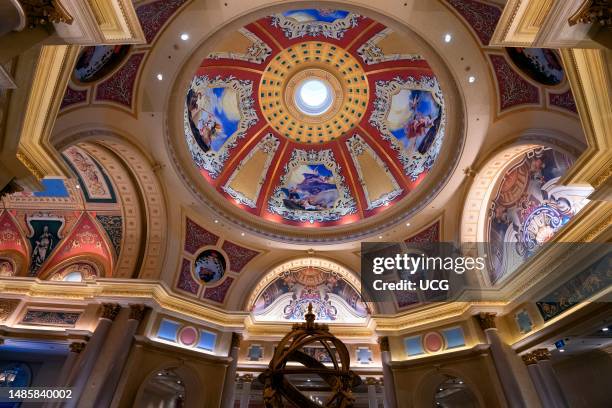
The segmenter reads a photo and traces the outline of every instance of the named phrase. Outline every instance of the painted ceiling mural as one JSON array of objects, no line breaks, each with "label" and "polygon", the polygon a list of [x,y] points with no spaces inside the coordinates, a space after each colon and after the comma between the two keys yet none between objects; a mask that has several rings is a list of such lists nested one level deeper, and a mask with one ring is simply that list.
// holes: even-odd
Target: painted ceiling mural
[{"label": "painted ceiling mural", "polygon": [[42,180],[43,190],[36,192],[19,192],[3,197],[0,209],[0,276],[28,276],[46,279],[76,281],[102,276],[110,276],[121,250],[123,230],[123,219],[120,204],[116,197],[114,187],[104,168],[82,147],[70,146],[61,154],[75,175],[75,179],[47,178]]},{"label": "painted ceiling mural", "polygon": [[223,303],[233,283],[251,260],[260,254],[260,252],[221,238],[207,230],[189,217],[184,218],[184,230],[182,259],[179,267],[180,271],[176,279],[175,287],[184,293],[215,303]]},{"label": "painted ceiling mural", "polygon": [[525,260],[531,256],[545,243],[552,239],[556,232],[561,228],[588,203],[587,197],[591,189],[576,187],[569,187],[558,184],[559,180],[573,163],[573,159],[561,152],[550,148],[540,147],[530,150],[506,170],[493,197],[490,210],[488,236],[490,265],[489,272],[491,281],[494,282],[516,270]]},{"label": "painted ceiling mural", "polygon": [[422,182],[436,162],[444,139],[447,118],[444,99],[438,80],[429,65],[410,45],[410,39],[378,22],[350,11],[326,9],[300,9],[287,11],[260,19],[226,35],[202,62],[185,94],[184,131],[186,144],[195,165],[204,179],[233,204],[252,214],[273,222],[299,226],[327,226],[342,225],[373,216],[407,196]]},{"label": "painted ceiling mural", "polygon": [[313,307],[313,311],[317,316],[317,320],[340,322],[355,322],[362,321],[368,316],[368,310],[366,304],[362,302],[359,292],[352,286],[339,274],[321,267],[305,266],[283,272],[267,286],[258,296],[251,309],[256,320],[269,321],[302,321],[310,303]]}]

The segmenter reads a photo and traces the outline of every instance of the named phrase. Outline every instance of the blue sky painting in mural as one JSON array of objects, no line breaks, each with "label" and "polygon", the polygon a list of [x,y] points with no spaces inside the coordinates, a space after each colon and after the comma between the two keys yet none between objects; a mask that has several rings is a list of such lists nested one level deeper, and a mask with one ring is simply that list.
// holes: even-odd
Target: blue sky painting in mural
[{"label": "blue sky painting in mural", "polygon": [[40,181],[43,187],[42,191],[37,191],[32,194],[36,197],[68,197],[69,195],[68,191],[65,185],[63,180],[58,178],[45,178]]},{"label": "blue sky painting in mural", "polygon": [[299,9],[297,10],[292,10],[286,11],[282,13],[285,17],[294,19],[299,22],[315,22],[315,21],[332,23],[337,20],[345,18],[350,12],[342,10],[322,9]]},{"label": "blue sky painting in mural", "polygon": [[189,111],[189,120],[193,135],[197,142],[204,152],[211,150],[218,152],[233,134],[237,131],[241,117],[237,94],[232,88],[224,87],[217,87],[211,88],[207,87],[202,91],[190,90],[187,96],[187,104]]},{"label": "blue sky painting in mural", "polygon": [[387,119],[391,133],[400,141],[404,149],[411,151],[418,150],[420,154],[425,154],[431,145],[437,133],[440,122],[440,107],[429,91],[403,89],[393,96],[390,111]]},{"label": "blue sky painting in mural", "polygon": [[311,164],[309,165],[302,165],[293,170],[287,183],[282,189],[286,197],[283,201],[285,205],[288,209],[299,210],[316,211],[332,208],[339,196],[337,186],[334,181],[333,172],[328,169],[322,164]]}]

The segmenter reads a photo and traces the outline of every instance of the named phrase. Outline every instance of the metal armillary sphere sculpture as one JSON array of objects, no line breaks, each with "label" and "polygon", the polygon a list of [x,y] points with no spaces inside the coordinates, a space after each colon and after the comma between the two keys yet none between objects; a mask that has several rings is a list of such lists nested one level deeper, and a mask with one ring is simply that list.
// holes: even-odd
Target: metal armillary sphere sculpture
[{"label": "metal armillary sphere sculpture", "polygon": [[[264,384],[263,396],[265,408],[278,408],[285,407],[285,401],[301,408],[353,408],[354,400],[352,389],[362,383],[360,377],[350,370],[350,359],[348,351],[345,345],[329,331],[329,327],[324,324],[314,323],[315,315],[312,311],[312,304],[309,304],[304,323],[294,324],[291,331],[279,343],[267,369],[258,377],[259,381]],[[285,376],[289,374],[315,374],[321,377],[331,389],[331,394],[323,404],[316,403],[299,391]],[[334,368],[328,367],[303,351],[304,347],[310,345],[322,345],[329,355]],[[286,367],[288,362],[298,362],[304,367],[294,366]]]}]

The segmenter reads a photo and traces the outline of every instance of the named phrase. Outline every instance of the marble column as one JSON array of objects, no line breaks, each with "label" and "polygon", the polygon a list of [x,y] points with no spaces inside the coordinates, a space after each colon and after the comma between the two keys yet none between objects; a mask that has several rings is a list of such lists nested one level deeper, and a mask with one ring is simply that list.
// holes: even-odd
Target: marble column
[{"label": "marble column", "polygon": [[481,313],[478,317],[480,325],[486,336],[490,349],[492,357],[507,403],[510,408],[526,408],[527,406],[524,400],[517,380],[509,358],[504,349],[504,345],[499,336],[495,323],[495,313]]},{"label": "marble column", "polygon": [[69,376],[80,354],[86,347],[86,343],[82,342],[72,342],[69,346],[69,352],[63,365],[57,380],[56,385],[57,387],[61,387],[65,386]]},{"label": "marble column", "polygon": [[130,311],[120,342],[110,345],[112,349],[110,353],[114,356],[109,366],[107,367],[103,376],[106,378],[103,384],[99,389],[95,398],[95,407],[100,408],[105,407],[109,407],[112,401],[124,367],[131,349],[134,336],[138,328],[146,313],[146,307],[143,305],[129,305]]},{"label": "marble column", "polygon": [[367,377],[365,382],[367,386],[368,394],[368,407],[371,408],[378,408],[378,403],[376,390],[376,386],[378,382],[375,378],[371,377]]},{"label": "marble column", "polygon": [[551,397],[541,375],[540,371],[537,365],[537,359],[533,353],[529,353],[522,356],[522,358],[527,367],[528,372],[540,400],[543,408],[549,408],[554,407]]},{"label": "marble column", "polygon": [[569,404],[565,396],[562,388],[558,380],[550,359],[551,354],[548,349],[542,348],[534,351],[533,353],[537,361],[537,366],[543,381],[547,389],[555,408],[569,408]]},{"label": "marble column", "polygon": [[247,374],[243,376],[242,375],[241,380],[243,385],[242,390],[242,394],[240,400],[240,408],[248,408],[249,406],[251,389],[251,385],[253,380],[253,376],[249,374]]},{"label": "marble column", "polygon": [[23,8],[17,0],[3,0],[0,4],[0,36],[14,30],[19,31],[24,29],[26,25],[26,16]]},{"label": "marble column", "polygon": [[385,385],[384,390],[384,408],[397,408],[397,403],[395,389],[395,385],[393,377],[393,373],[390,366],[392,360],[390,350],[388,337],[380,337],[379,342],[381,353],[383,380]]},{"label": "marble column", "polygon": [[228,355],[231,359],[231,361],[227,369],[224,382],[222,398],[223,403],[222,408],[232,408],[234,405],[234,400],[235,382],[238,358],[238,354],[240,346],[241,336],[236,333],[232,333],[230,348]]},{"label": "marble column", "polygon": [[68,386],[73,388],[72,399],[64,403],[63,407],[68,408],[76,407],[91,373],[93,369],[113,323],[121,308],[118,304],[110,303],[101,304],[101,315],[96,328],[93,334],[75,365],[71,373],[67,382]]}]

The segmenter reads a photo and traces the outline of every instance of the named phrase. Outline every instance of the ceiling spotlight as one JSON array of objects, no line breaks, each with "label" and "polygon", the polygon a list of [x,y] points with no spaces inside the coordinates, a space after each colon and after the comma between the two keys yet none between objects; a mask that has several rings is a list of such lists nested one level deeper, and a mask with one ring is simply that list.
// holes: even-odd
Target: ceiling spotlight
[{"label": "ceiling spotlight", "polygon": [[77,188],[75,189],[80,189],[80,185],[78,184],[77,183],[75,187]]},{"label": "ceiling spotlight", "polygon": [[560,354],[561,353],[565,352],[565,349],[561,348],[562,349],[559,349]]},{"label": "ceiling spotlight", "polygon": [[245,233],[243,232],[242,231],[241,236],[245,236]]},{"label": "ceiling spotlight", "polygon": [[381,235],[379,235],[378,238],[381,239],[384,237]]},{"label": "ceiling spotlight", "polygon": [[470,83],[474,83],[476,81],[476,77],[472,75],[471,74],[468,78],[468,82]]},{"label": "ceiling spotlight", "polygon": [[180,35],[180,39],[184,41],[190,40],[188,39],[190,38],[189,34],[185,33],[183,33]]},{"label": "ceiling spotlight", "polygon": [[605,332],[609,331],[609,328],[608,327],[604,327],[603,329],[602,327],[602,331]]},{"label": "ceiling spotlight", "polygon": [[163,80],[163,76],[162,73],[158,73],[156,77],[159,81],[162,81]]},{"label": "ceiling spotlight", "polygon": [[219,223],[219,221],[220,220],[216,219],[214,221],[215,224]]},{"label": "ceiling spotlight", "polygon": [[411,224],[408,222],[406,223],[406,227],[410,227]]},{"label": "ceiling spotlight", "polygon": [[450,43],[452,40],[452,35],[449,33],[448,33],[444,35],[444,42],[446,43]]}]

